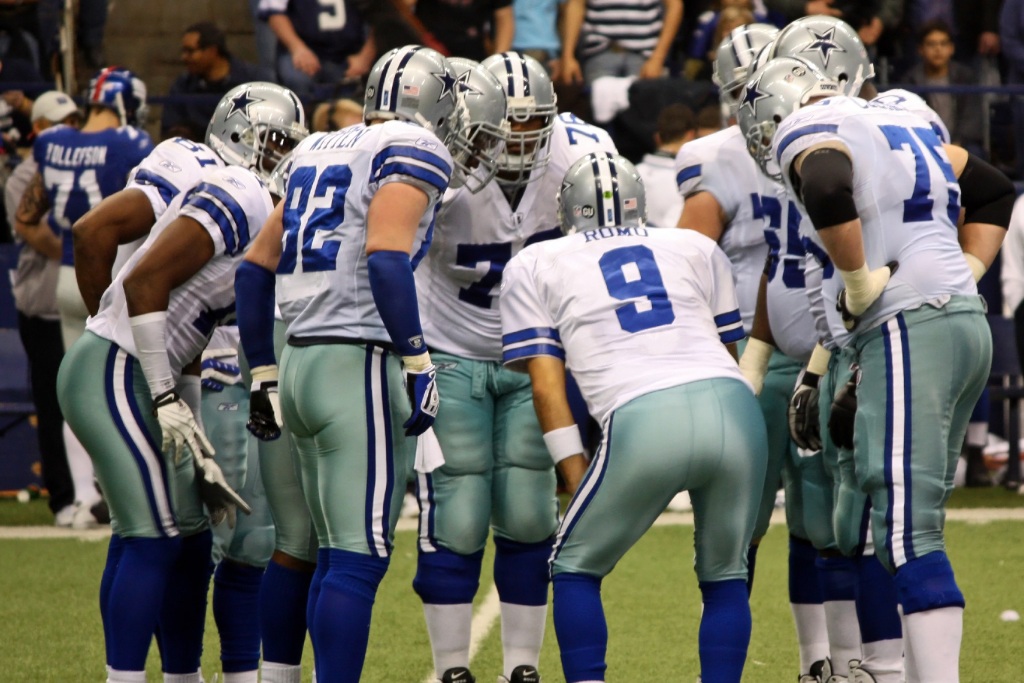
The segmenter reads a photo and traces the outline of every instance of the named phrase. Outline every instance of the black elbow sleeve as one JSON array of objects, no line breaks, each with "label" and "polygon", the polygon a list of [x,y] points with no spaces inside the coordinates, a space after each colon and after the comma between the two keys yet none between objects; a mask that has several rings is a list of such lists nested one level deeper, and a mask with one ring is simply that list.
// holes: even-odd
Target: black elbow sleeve
[{"label": "black elbow sleeve", "polygon": [[800,170],[802,199],[814,228],[819,230],[851,221],[859,218],[853,195],[853,175],[852,162],[845,153],[834,149],[819,149],[808,153],[804,159]]},{"label": "black elbow sleeve", "polygon": [[965,212],[965,223],[982,223],[996,225],[1004,228],[1008,227],[1016,194],[1013,184],[1004,174],[985,161],[971,154],[968,158],[959,180],[962,195],[961,202]]}]

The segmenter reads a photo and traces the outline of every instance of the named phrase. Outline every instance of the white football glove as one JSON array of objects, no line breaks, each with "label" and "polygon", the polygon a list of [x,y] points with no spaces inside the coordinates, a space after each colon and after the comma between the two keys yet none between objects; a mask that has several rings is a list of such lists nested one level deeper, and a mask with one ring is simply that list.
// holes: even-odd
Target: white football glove
[{"label": "white football glove", "polygon": [[183,447],[187,446],[197,460],[204,453],[212,457],[215,451],[204,433],[197,423],[193,411],[179,396],[176,391],[172,390],[157,396],[154,400],[154,412],[162,430],[162,451],[167,454],[170,450],[174,465],[179,464],[183,455]]},{"label": "white football glove", "polygon": [[230,348],[223,348],[219,349],[205,349],[202,355],[201,370],[202,384],[204,388],[214,391],[223,391],[224,387],[239,383],[242,379],[240,369],[238,365],[238,353],[236,349]]},{"label": "white football glove", "polygon": [[234,528],[237,514],[237,509],[241,509],[245,514],[251,514],[252,509],[226,481],[220,467],[213,459],[200,455],[194,459],[200,496],[210,514],[211,521],[215,526],[227,520],[229,528]]}]

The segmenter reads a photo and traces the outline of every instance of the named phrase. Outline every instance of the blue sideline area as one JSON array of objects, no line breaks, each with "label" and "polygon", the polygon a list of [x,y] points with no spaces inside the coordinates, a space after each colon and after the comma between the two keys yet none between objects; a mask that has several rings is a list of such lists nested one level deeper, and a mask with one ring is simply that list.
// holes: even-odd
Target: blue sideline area
[{"label": "blue sideline area", "polygon": [[4,272],[4,277],[0,277],[0,492],[18,490],[30,485],[41,486],[38,445],[33,421],[29,418],[34,414],[27,361],[17,328],[17,316],[11,292],[10,279],[7,274],[16,261],[16,251],[14,245],[4,244],[0,246],[0,265]]}]

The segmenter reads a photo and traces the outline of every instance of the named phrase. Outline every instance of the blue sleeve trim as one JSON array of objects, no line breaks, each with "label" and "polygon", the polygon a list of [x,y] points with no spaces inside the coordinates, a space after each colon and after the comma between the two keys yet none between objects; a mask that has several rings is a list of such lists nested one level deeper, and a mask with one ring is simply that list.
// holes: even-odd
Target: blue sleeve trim
[{"label": "blue sleeve trim", "polygon": [[273,272],[244,259],[239,265],[235,275],[236,314],[242,348],[250,367],[277,364],[274,349],[274,310],[276,277]]},{"label": "blue sleeve trim", "polygon": [[677,175],[676,180],[677,185],[680,185],[687,181],[699,176],[702,174],[702,165],[700,164],[695,165],[683,168]]},{"label": "blue sleeve trim", "polygon": [[247,216],[234,197],[221,188],[209,183],[202,183],[190,192],[189,196],[184,203],[206,212],[215,222],[221,231],[225,242],[225,253],[231,257],[244,250],[249,245],[250,237]]},{"label": "blue sleeve trim", "polygon": [[435,171],[411,164],[393,161],[382,165],[372,177],[372,182],[378,182],[389,175],[405,175],[424,182],[434,187],[439,193],[443,193],[448,187],[448,179],[441,176]]},{"label": "blue sleeve trim", "polygon": [[166,179],[150,171],[141,168],[136,174],[134,180],[138,183],[144,185],[149,185],[155,187],[165,204],[170,204],[179,192],[178,188],[173,185]]},{"label": "blue sleeve trim", "polygon": [[784,153],[787,148],[798,139],[807,135],[822,133],[836,133],[838,129],[838,125],[834,124],[811,124],[792,131],[783,138],[779,145],[777,157],[780,161]]},{"label": "blue sleeve trim", "polygon": [[[446,187],[452,172],[451,166],[441,157],[418,147],[406,145],[394,145],[386,148],[377,154],[371,163],[371,181],[377,181],[395,171],[388,169],[399,168],[417,168],[420,174],[430,174],[430,169],[408,163],[403,163],[403,159],[415,161],[435,168],[438,175],[443,177],[442,193]],[[420,177],[415,174],[409,173],[415,177]],[[437,181],[430,181],[433,185]]]},{"label": "blue sleeve trim", "polygon": [[560,335],[555,328],[540,327],[538,328],[528,328],[508,334],[502,336],[502,345],[508,345],[539,338],[546,338],[561,343]]},{"label": "blue sleeve trim", "polygon": [[548,344],[535,344],[504,351],[502,361],[506,364],[513,361],[529,357],[544,356],[550,356],[565,361],[565,351],[560,347]]},{"label": "blue sleeve trim", "polygon": [[739,310],[735,308],[735,310],[715,316],[714,317],[715,326],[719,328],[741,322],[741,316]]},{"label": "blue sleeve trim", "polygon": [[726,344],[737,342],[743,339],[746,335],[742,327],[739,327],[719,335],[722,342]]}]

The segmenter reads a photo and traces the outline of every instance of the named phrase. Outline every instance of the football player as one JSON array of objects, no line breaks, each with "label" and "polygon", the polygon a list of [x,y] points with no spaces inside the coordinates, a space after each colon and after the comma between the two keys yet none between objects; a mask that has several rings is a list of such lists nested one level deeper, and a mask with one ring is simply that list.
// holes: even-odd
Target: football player
[{"label": "football player", "polygon": [[[201,495],[216,522],[244,503],[225,482],[200,424],[198,359],[215,327],[230,316],[234,308],[233,275],[235,268],[273,206],[263,180],[297,139],[291,106],[273,124],[258,126],[260,136],[232,140],[237,148],[255,147],[256,163],[252,170],[239,165],[207,170],[196,185],[174,198],[145,241],[106,290],[85,334],[67,354],[58,380],[62,407],[69,422],[91,454],[112,511],[113,534],[101,588],[101,611],[107,645],[108,681],[144,680],[144,664],[151,638],[158,625],[165,674],[193,676],[198,670],[210,567],[211,538],[200,500]],[[279,85],[252,83],[252,92],[266,101],[283,95]],[[88,398],[101,386],[109,401],[98,403]]]},{"label": "football player", "polygon": [[[820,554],[818,565],[824,589],[831,655],[824,675],[846,676],[851,665],[896,675],[902,668],[901,632],[894,587],[863,535],[858,542],[842,545],[828,527],[815,525],[814,543]],[[832,80],[843,94],[870,97],[876,92],[869,80],[875,70],[857,33],[847,23],[833,17],[808,16],[789,24],[758,57],[757,66],[777,56],[795,56],[808,62]],[[834,446],[827,437],[822,440],[822,469],[796,468],[789,470],[800,479],[798,505],[787,499],[787,509],[808,520],[844,518],[858,530],[864,529],[860,522],[867,503],[866,496],[856,489],[839,487],[841,463],[853,456]],[[800,384],[810,391],[828,365],[826,346],[816,346],[811,370],[802,375]],[[743,363],[748,376],[756,375],[763,367],[770,348],[755,338]],[[831,267],[826,255],[809,240],[801,238],[807,262],[817,269]],[[741,126],[746,134],[757,102],[755,94],[741,109]],[[816,336],[831,346],[822,310],[817,315],[820,328]],[[789,214],[800,214],[788,197],[782,204]],[[759,163],[768,175],[778,175],[762,158]],[[818,311],[819,291],[815,286],[812,310]],[[843,371],[842,363],[834,367],[830,380]],[[775,189],[785,195],[779,177]],[[797,493],[798,487],[791,486],[787,492]]]},{"label": "football player", "polygon": [[[23,196],[18,210],[15,229],[36,250],[61,261],[56,290],[65,352],[83,332],[88,314],[76,284],[71,230],[74,222],[105,197],[122,189],[130,171],[154,148],[149,136],[141,130],[147,109],[145,85],[132,71],[109,66],[101,71],[90,81],[88,96],[88,116],[80,130],[70,126],[55,126],[40,134],[33,146],[33,155],[39,169]],[[66,424],[64,434],[68,460],[75,483],[77,509],[72,524],[79,528],[95,527],[98,522],[91,509],[101,499],[95,485],[93,467],[88,455]],[[46,224],[39,223],[48,210]]]},{"label": "football player", "polygon": [[[685,203],[677,227],[696,230],[717,241],[731,261],[746,334],[752,330],[759,286],[770,246],[777,253],[782,223],[783,207],[773,191],[760,193],[761,175],[748,153],[739,125],[732,125],[721,132],[684,144],[676,158],[677,182]],[[785,463],[796,457],[788,432],[785,413],[800,362],[761,346],[756,338],[741,344],[741,368],[757,355],[767,365],[761,375],[744,371],[754,384],[769,432],[769,454],[768,469],[748,561],[750,572],[748,583],[752,586],[758,545],[768,528]],[[801,674],[809,674],[828,654],[823,601],[813,552],[808,553],[806,532],[796,514],[789,520],[790,538],[791,605],[800,646]],[[778,31],[769,25],[755,24],[734,29],[720,44],[714,65],[714,76],[733,122],[743,101],[743,86],[757,55],[770,44]],[[794,255],[787,253],[783,268],[792,268]],[[805,306],[792,308],[791,315],[806,311]],[[790,251],[802,251],[796,243]]]},{"label": "football player", "polygon": [[[560,224],[569,236],[527,247],[509,262],[500,298],[504,363],[530,374],[539,421],[552,455],[576,492],[560,525],[551,562],[554,591],[554,620],[566,680],[570,683],[603,681],[608,634],[601,602],[601,581],[651,525],[678,491],[689,490],[695,513],[696,570],[704,602],[698,643],[704,682],[740,682],[752,625],[746,589],[746,552],[752,534],[767,459],[764,421],[751,389],[736,366],[734,343],[744,336],[729,260],[713,241],[695,231],[646,229],[644,187],[633,165],[620,156],[595,153],[576,161],[562,182],[559,199]],[[583,480],[566,464],[582,460],[582,446],[565,395],[565,368],[570,369],[603,433],[601,445]]]},{"label": "football player", "polygon": [[[110,284],[111,274],[145,239],[153,225],[177,195],[195,185],[206,170],[223,166],[224,158],[262,173],[258,149],[273,124],[295,116],[295,94],[275,86],[249,84],[229,90],[213,119],[211,146],[179,137],[163,141],[131,174],[125,189],[105,199],[74,224],[76,275],[87,309],[95,315],[101,294]],[[236,361],[237,333],[228,333],[233,327],[219,326],[203,361],[203,408],[210,441],[216,447],[226,480],[243,495],[255,511],[230,525],[223,523],[214,526],[215,548],[214,602],[225,672],[237,676],[245,671],[255,671],[259,663],[260,638],[257,612],[272,618],[280,612],[265,605],[259,610],[255,609],[267,553],[264,545],[274,543],[274,528],[267,518],[267,500],[257,466],[250,457],[243,437],[249,390],[230,385],[241,380]],[[306,136],[301,108],[288,133],[296,140]],[[249,85],[258,86],[263,102],[255,103]],[[234,418],[241,416],[242,435],[237,430]],[[235,410],[215,410],[221,403]],[[267,639],[273,652],[274,636]]]},{"label": "football player", "polygon": [[[755,89],[757,130],[750,136],[760,157],[774,159],[788,188],[816,229],[812,238],[826,250],[839,275],[823,280],[823,297],[831,334],[846,358],[857,362],[851,378],[836,393],[828,428],[835,444],[853,451],[853,466],[842,471],[844,486],[849,476],[869,496],[872,540],[880,560],[894,574],[903,623],[906,681],[957,682],[964,602],[943,545],[943,506],[952,489],[952,475],[971,411],[986,382],[991,362],[991,338],[975,283],[993,260],[1008,224],[1014,195],[1011,183],[994,168],[957,147],[943,144],[932,128],[914,114],[873,106],[852,97],[827,97],[815,103],[815,95],[827,95],[820,72],[801,61],[781,57],[753,75],[747,90]],[[837,539],[844,545],[844,520],[837,515]],[[898,680],[887,673],[859,680]],[[961,204],[965,215],[959,230]]]},{"label": "football player", "polygon": [[[255,422],[272,427],[277,421],[277,388],[280,381],[280,410],[299,451],[304,493],[320,543],[307,614],[318,679],[346,683],[360,680],[375,593],[389,565],[394,527],[403,501],[399,491],[411,470],[417,437],[431,426],[439,403],[435,374],[420,323],[413,272],[430,243],[435,208],[448,185],[453,161],[447,148],[461,127],[459,85],[453,69],[438,52],[418,46],[405,46],[383,55],[370,72],[363,113],[367,124],[308,138],[293,153],[284,199],[269,219],[265,235],[238,274],[240,332],[256,390],[265,401],[249,403]],[[280,275],[277,298],[288,327],[279,380],[273,345],[274,271]]]},{"label": "football player", "polygon": [[[501,367],[501,326],[497,300],[505,263],[528,244],[558,236],[555,195],[566,168],[590,150],[615,150],[607,133],[568,114],[558,117],[553,85],[544,68],[533,58],[511,51],[487,58],[479,68],[457,60],[467,105],[472,107],[487,91],[492,102],[508,101],[509,142],[494,164],[475,170],[465,187],[448,191],[438,214],[434,244],[415,275],[425,334],[430,341],[442,402],[434,427],[446,464],[431,473],[418,473],[417,486],[421,509],[418,564],[413,586],[422,599],[437,676],[443,683],[475,681],[469,670],[470,626],[488,532],[493,528],[495,545],[494,578],[500,600],[504,665],[500,682],[523,683],[535,680],[546,620],[548,596],[547,564],[557,523],[554,469],[533,408],[529,378]],[[506,112],[500,109],[498,123],[505,122]],[[497,170],[496,182],[487,182]]]}]

